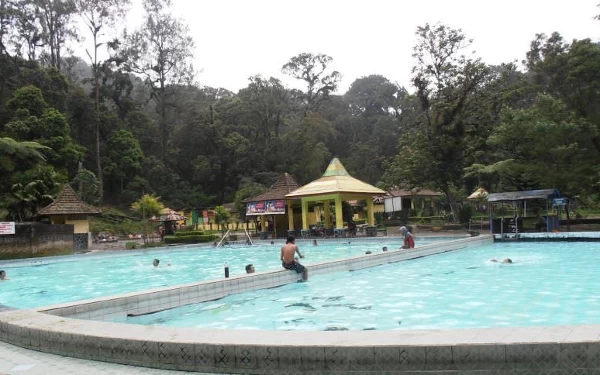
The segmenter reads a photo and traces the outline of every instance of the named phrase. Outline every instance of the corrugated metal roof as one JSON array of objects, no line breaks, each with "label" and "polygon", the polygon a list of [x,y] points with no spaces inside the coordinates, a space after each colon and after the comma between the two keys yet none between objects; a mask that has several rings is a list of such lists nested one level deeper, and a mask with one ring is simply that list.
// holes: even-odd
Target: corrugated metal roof
[{"label": "corrugated metal roof", "polygon": [[308,184],[301,187],[286,195],[287,198],[297,198],[309,196],[323,195],[337,193],[347,193],[371,195],[378,195],[385,194],[384,191],[350,176],[338,158],[333,158],[322,177]]},{"label": "corrugated metal roof", "polygon": [[488,194],[487,198],[488,202],[503,201],[513,201],[531,199],[546,199],[557,198],[562,197],[561,193],[556,189],[542,189],[540,190],[533,190],[513,192],[494,193]]},{"label": "corrugated metal roof", "polygon": [[38,213],[40,215],[49,215],[86,214],[88,215],[101,214],[101,210],[82,201],[77,195],[70,185],[66,184],[63,189],[63,190],[57,198],[49,205],[41,209]]}]

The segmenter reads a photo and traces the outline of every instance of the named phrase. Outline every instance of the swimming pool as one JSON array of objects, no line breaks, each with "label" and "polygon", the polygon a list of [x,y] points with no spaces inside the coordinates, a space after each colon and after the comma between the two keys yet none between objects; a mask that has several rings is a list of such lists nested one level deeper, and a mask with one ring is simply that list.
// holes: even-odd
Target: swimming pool
[{"label": "swimming pool", "polygon": [[[314,276],[308,283],[291,284],[278,288],[233,295],[220,300],[186,306],[149,315],[126,318],[124,322],[138,324],[230,329],[321,330],[396,330],[401,329],[516,327],[600,323],[600,277],[600,243],[587,242],[527,243],[499,243],[356,271]],[[491,257],[501,259],[511,257],[515,263],[510,265],[490,262]]]},{"label": "swimming pool", "polygon": [[[268,243],[260,243],[254,246],[235,246],[218,248],[206,247],[165,248],[157,250],[139,251],[125,251],[101,254],[93,253],[64,257],[42,258],[5,262],[0,261],[0,269],[5,269],[11,281],[0,283],[0,304],[20,308],[30,308],[80,300],[212,279],[222,278],[224,274],[224,263],[227,262],[232,276],[245,273],[244,266],[249,263],[255,264],[257,272],[282,268],[279,259],[279,250],[284,241],[278,240],[272,245]],[[311,241],[301,240],[297,241],[302,253],[307,257],[301,261],[308,266],[314,263],[364,254],[367,250],[379,252],[384,245],[393,250],[401,245],[401,239],[397,237],[381,237],[377,238],[319,241],[319,246],[313,246]],[[417,247],[454,238],[449,237],[418,237]],[[161,260],[158,268],[152,267],[152,261],[155,257]]]}]

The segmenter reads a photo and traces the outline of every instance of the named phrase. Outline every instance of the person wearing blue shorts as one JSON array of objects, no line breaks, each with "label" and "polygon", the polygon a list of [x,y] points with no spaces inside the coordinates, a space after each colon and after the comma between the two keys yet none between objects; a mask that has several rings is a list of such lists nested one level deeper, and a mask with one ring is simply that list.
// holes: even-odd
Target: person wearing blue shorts
[{"label": "person wearing blue shorts", "polygon": [[281,247],[281,251],[280,258],[281,259],[283,268],[296,271],[298,273],[302,273],[302,280],[305,281],[308,279],[308,272],[307,268],[300,264],[298,260],[295,257],[296,252],[301,259],[305,257],[301,254],[297,245],[295,245],[295,236],[287,236],[286,244]]}]

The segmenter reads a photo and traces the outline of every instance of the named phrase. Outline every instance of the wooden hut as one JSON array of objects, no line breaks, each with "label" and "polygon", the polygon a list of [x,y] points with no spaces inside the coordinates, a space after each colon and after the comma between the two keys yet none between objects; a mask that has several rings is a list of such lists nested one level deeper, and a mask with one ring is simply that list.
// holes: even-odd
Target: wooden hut
[{"label": "wooden hut", "polygon": [[39,211],[39,215],[44,216],[48,216],[51,224],[69,224],[74,226],[74,236],[73,240],[75,249],[87,249],[90,245],[91,239],[88,216],[101,214],[101,210],[82,201],[68,183],[64,187],[61,193],[56,197],[52,203]]}]

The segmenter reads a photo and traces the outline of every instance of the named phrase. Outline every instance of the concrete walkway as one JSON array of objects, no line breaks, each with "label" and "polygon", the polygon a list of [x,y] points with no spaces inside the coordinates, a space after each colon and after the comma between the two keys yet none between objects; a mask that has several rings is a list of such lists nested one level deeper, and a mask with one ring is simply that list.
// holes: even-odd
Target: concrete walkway
[{"label": "concrete walkway", "polygon": [[31,375],[72,374],[98,375],[143,374],[157,375],[202,374],[196,373],[175,371],[138,367],[66,357],[34,351],[5,343],[0,341],[0,375]]}]

